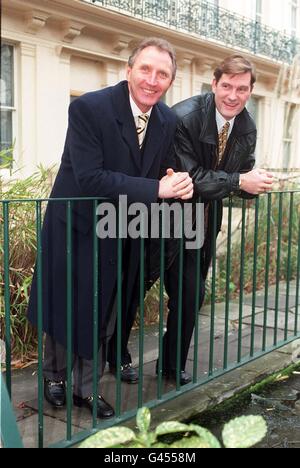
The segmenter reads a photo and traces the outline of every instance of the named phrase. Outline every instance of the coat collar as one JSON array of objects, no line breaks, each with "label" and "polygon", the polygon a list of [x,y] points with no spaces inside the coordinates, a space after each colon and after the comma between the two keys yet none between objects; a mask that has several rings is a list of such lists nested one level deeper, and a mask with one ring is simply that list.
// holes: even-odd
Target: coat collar
[{"label": "coat collar", "polygon": [[160,110],[158,105],[153,106],[147,129],[143,154],[141,154],[138,143],[138,139],[133,115],[130,106],[129,98],[128,81],[123,81],[112,88],[113,105],[115,110],[115,116],[120,125],[122,136],[129,148],[136,166],[141,172],[141,176],[146,176],[151,168],[154,160],[164,140],[165,132],[165,120]]}]

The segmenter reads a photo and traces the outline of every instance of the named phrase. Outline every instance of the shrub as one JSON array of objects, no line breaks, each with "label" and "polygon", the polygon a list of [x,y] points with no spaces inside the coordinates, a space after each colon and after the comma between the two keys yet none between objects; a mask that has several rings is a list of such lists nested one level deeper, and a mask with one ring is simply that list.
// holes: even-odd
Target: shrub
[{"label": "shrub", "polygon": [[[127,447],[132,448],[221,448],[221,445],[214,435],[206,429],[194,424],[184,424],[177,422],[166,422],[161,424],[152,432],[150,431],[151,415],[148,408],[141,408],[137,414],[137,426],[139,431],[136,435],[131,429],[124,427],[115,427],[100,431],[82,443],[79,448],[123,448]],[[260,442],[265,436],[267,432],[267,426],[265,420],[260,416],[244,416],[235,419],[226,424],[222,433],[223,444],[225,448],[248,448]],[[182,436],[177,440],[167,444],[165,437],[176,436]]]},{"label": "shrub", "polygon": [[[32,358],[36,351],[36,345],[37,339],[35,331],[28,322],[26,316],[30,287],[35,259],[36,249],[35,204],[27,202],[15,202],[9,204],[9,233],[10,237],[9,250],[9,258],[10,268],[9,272],[10,282],[10,294],[11,342],[13,359],[22,361]],[[24,179],[16,178],[19,171],[11,172],[11,176],[8,181],[0,174],[0,200],[13,200],[41,198],[46,198],[49,194],[52,169],[45,170],[41,165],[35,174]],[[5,337],[4,284],[3,258],[4,250],[3,227],[3,206],[0,213],[1,230],[0,235],[0,254],[1,258],[0,281],[0,296],[1,300],[0,317],[0,338]],[[11,168],[12,158],[12,150],[5,150],[0,153],[0,169]]]}]

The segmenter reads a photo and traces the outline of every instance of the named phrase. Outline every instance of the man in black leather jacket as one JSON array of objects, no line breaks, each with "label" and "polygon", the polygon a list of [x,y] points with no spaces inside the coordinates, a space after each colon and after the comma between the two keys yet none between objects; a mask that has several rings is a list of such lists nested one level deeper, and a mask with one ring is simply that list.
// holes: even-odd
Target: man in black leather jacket
[{"label": "man in black leather jacket", "polygon": [[[192,97],[172,107],[178,118],[178,124],[175,142],[178,170],[188,172],[194,181],[194,201],[200,197],[205,206],[205,239],[201,254],[201,284],[196,284],[196,250],[184,250],[182,310],[180,383],[183,385],[191,381],[191,376],[184,371],[195,323],[196,309],[196,293],[200,291],[200,308],[204,298],[204,285],[212,256],[212,248],[214,239],[220,230],[222,221],[222,200],[230,195],[237,195],[243,198],[251,198],[272,188],[273,176],[265,170],[253,169],[256,160],[254,155],[257,133],[255,124],[245,107],[251,95],[256,78],[253,65],[241,56],[230,56],[215,70],[212,86],[213,93]],[[176,357],[178,327],[179,255],[172,266],[166,273],[165,284],[169,299],[169,314],[163,349],[163,374],[171,378],[176,378]],[[217,201],[217,229],[213,229],[213,201]]]}]

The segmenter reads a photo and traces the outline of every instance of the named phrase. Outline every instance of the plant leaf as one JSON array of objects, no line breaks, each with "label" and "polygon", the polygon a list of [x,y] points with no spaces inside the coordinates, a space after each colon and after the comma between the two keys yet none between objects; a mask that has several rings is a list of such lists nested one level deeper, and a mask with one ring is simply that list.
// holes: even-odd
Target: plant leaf
[{"label": "plant leaf", "polygon": [[189,430],[189,426],[175,421],[169,421],[171,422],[166,422],[161,424],[156,428],[155,433],[157,437],[160,436],[169,434],[173,433],[188,432]]},{"label": "plant leaf", "polygon": [[267,432],[267,425],[264,419],[260,416],[242,416],[233,420],[226,424],[222,432],[223,442],[226,448],[248,448],[253,446],[263,439]]},{"label": "plant leaf", "polygon": [[136,419],[138,428],[141,433],[146,433],[149,431],[151,420],[151,415],[150,410],[146,407],[144,407],[140,409],[139,408]]},{"label": "plant leaf", "polygon": [[81,444],[80,444],[79,448],[110,448],[121,444],[125,444],[134,440],[135,438],[135,434],[131,429],[123,427],[113,427],[105,430],[100,431],[96,434],[90,437]]},{"label": "plant leaf", "polygon": [[193,437],[187,437],[180,440],[169,446],[172,448],[212,448],[209,442],[204,440],[203,439],[196,436],[191,436]]},{"label": "plant leaf", "polygon": [[217,448],[217,449],[221,448],[221,446],[217,438],[208,430],[200,426],[191,424],[190,426],[189,424],[189,430],[195,432],[204,444],[209,444],[207,445],[211,448]]}]

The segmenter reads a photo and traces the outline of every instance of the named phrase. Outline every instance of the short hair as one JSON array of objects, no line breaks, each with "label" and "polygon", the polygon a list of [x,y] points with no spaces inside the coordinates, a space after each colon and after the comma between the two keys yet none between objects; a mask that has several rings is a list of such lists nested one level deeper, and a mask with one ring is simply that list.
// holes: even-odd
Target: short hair
[{"label": "short hair", "polygon": [[175,51],[173,47],[167,40],[161,38],[151,37],[145,39],[138,44],[134,49],[128,60],[128,67],[132,68],[138,55],[139,55],[141,51],[148,47],[155,47],[159,50],[168,53],[171,59],[172,63],[172,81],[175,79],[176,75],[177,68],[176,55]]},{"label": "short hair", "polygon": [[251,75],[251,88],[256,81],[256,70],[254,64],[253,64],[242,56],[238,55],[233,55],[228,57],[215,69],[214,74],[217,84],[221,78],[223,74],[227,74],[232,75],[241,74],[249,72]]}]

